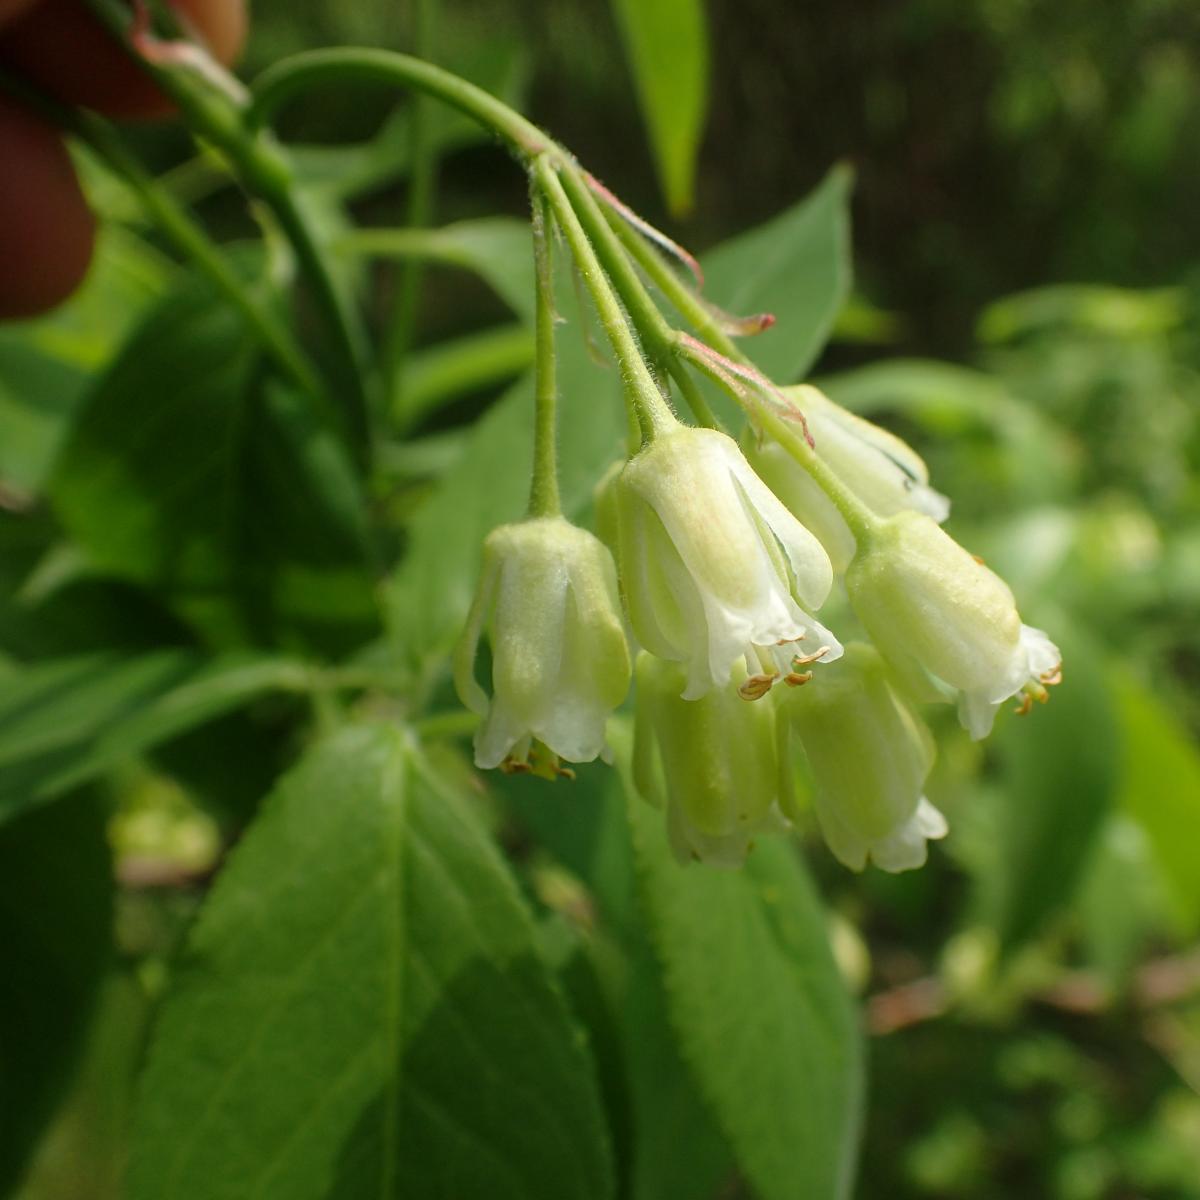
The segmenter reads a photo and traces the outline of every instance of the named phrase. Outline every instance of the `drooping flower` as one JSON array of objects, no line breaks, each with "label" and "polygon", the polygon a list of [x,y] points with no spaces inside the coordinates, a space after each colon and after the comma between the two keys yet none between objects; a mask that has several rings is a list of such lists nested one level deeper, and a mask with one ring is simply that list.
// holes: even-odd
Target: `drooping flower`
[{"label": "drooping flower", "polygon": [[781,706],[781,719],[790,718],[803,746],[815,784],[814,807],[825,840],[836,857],[852,870],[862,870],[869,859],[884,870],[895,872],[921,867],[926,860],[926,839],[944,837],[948,828],[942,815],[922,794],[934,757],[933,739],[909,702],[890,683],[884,662],[874,648],[862,643],[850,643],[843,658],[809,686],[786,696]]},{"label": "drooping flower", "polygon": [[[782,389],[803,411],[816,451],[840,479],[872,512],[885,517],[910,509],[922,512],[940,523],[949,515],[949,500],[929,486],[928,470],[923,460],[903,440],[833,403],[813,386],[803,385]],[[845,571],[855,551],[855,537],[832,501],[782,445],[769,437],[760,439],[750,431],[744,441],[746,455],[754,469],[782,501],[821,541],[838,572]]]},{"label": "drooping flower", "polygon": [[828,596],[833,576],[830,560],[818,541],[784,506],[750,468],[734,441],[716,430],[681,427],[659,435],[628,462],[614,485],[622,584],[633,630],[642,646],[661,658],[686,664],[685,699],[694,700],[729,682],[735,662],[747,662],[746,695],[761,695],[775,677],[793,672],[798,662],[833,661],[842,651],[838,639],[810,615]]},{"label": "drooping flower", "polygon": [[1061,654],[1043,631],[1022,624],[1010,589],[997,575],[963,549],[928,516],[909,511],[880,522],[847,570],[846,583],[851,603],[878,648],[904,673],[922,670],[959,692],[959,719],[977,741],[989,733],[999,704],[1021,692],[1045,698],[1045,687],[1059,681]]},{"label": "drooping flower", "polygon": [[698,860],[729,868],[742,864],[755,835],[788,827],[780,811],[782,781],[776,743],[776,704],[771,696],[753,705],[745,703],[732,687],[715,690],[694,701],[679,696],[685,681],[684,667],[641,652],[636,665],[637,700],[633,767],[635,784],[643,798],[666,810],[668,837],[676,858],[682,863]]},{"label": "drooping flower", "polygon": [[[595,536],[560,517],[543,517],[498,527],[485,539],[482,577],[455,658],[455,685],[463,703],[484,718],[475,737],[475,762],[481,769],[506,764],[518,768],[528,763],[532,742],[541,742],[552,755],[573,762],[591,761],[604,751],[606,719],[627,693],[632,670],[619,605],[615,569],[610,552]],[[489,697],[474,676],[477,647],[486,623],[492,652],[492,693]]]}]

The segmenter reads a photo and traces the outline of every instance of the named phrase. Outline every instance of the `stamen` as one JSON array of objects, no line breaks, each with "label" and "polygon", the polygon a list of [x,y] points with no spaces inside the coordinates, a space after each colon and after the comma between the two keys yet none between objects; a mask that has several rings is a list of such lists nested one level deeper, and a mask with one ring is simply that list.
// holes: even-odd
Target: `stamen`
[{"label": "stamen", "polygon": [[813,671],[797,672],[794,671],[784,676],[783,682],[790,687],[797,687],[802,686],[810,681],[813,677]]},{"label": "stamen", "polygon": [[826,654],[830,652],[831,646],[827,645],[823,645],[810,654],[794,656],[792,660],[792,666],[797,667],[818,661]]},{"label": "stamen", "polygon": [[510,756],[504,759],[500,765],[500,769],[503,773],[511,775],[532,773],[533,769],[528,761],[514,758]]},{"label": "stamen", "polygon": [[1027,716],[1032,709],[1033,703],[1033,696],[1028,692],[1023,692],[1020,701],[1014,712],[1019,716]]},{"label": "stamen", "polygon": [[1048,671],[1040,675],[1039,679],[1042,684],[1046,686],[1055,686],[1061,683],[1063,678],[1062,663]]},{"label": "stamen", "polygon": [[768,693],[778,676],[778,672],[752,674],[737,687],[738,694],[745,700],[750,701],[757,700]]}]

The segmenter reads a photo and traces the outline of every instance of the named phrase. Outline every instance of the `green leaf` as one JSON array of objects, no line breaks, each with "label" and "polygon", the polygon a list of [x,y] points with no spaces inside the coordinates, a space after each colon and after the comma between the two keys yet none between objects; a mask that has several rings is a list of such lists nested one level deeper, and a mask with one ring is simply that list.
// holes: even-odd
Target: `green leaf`
[{"label": "green leaf", "polygon": [[460,1200],[605,1197],[611,1192],[609,1155],[590,1063],[534,945],[534,930],[509,874],[458,796],[439,789],[399,730],[357,727],[318,747],[284,779],[220,876],[195,926],[159,1019],[142,1088],[129,1179],[131,1200],[186,1193],[190,1200],[447,1196]]},{"label": "green leaf", "polygon": [[612,0],[656,160],[661,186],[669,209],[678,216],[692,208],[697,156],[707,114],[708,84],[708,32],[703,0]]},{"label": "green leaf", "polygon": [[697,865],[680,867],[668,847],[663,814],[640,799],[627,782],[628,807],[650,936],[662,964],[667,1006],[683,1055],[747,1182],[761,1200],[824,1200],[851,1194],[863,1092],[862,1055],[856,1015],[829,948],[823,907],[792,845],[778,837],[761,838],[741,870],[725,872]]},{"label": "green leaf", "polygon": [[1072,899],[1113,800],[1117,768],[1118,727],[1104,678],[1098,667],[1101,655],[1082,635],[1071,633],[1065,617],[1048,623],[1064,655],[1064,682],[1051,690],[1050,701],[1020,720],[998,715],[995,743],[1003,753],[998,838],[996,927],[1003,947],[1009,950],[1036,933],[1048,917]]},{"label": "green leaf", "polygon": [[1154,695],[1126,673],[1116,673],[1111,683],[1120,721],[1123,745],[1123,768],[1121,772],[1118,804],[1143,829],[1166,886],[1167,900],[1181,935],[1191,937],[1200,929],[1200,751],[1176,715]]},{"label": "green leaf", "polygon": [[[474,426],[464,451],[442,478],[411,524],[409,551],[390,584],[389,610],[398,637],[415,663],[428,663],[442,656],[456,637],[470,604],[478,572],[483,538],[493,526],[522,517],[528,501],[533,423],[532,379],[525,378],[503,395]],[[581,331],[569,327],[559,336],[558,373],[560,394],[559,459],[563,509],[568,516],[577,520],[590,504],[592,489],[607,465],[621,455],[626,425],[616,378],[590,358]]]},{"label": "green leaf", "polygon": [[372,631],[374,616],[363,502],[351,468],[334,437],[319,427],[299,398],[261,375],[256,348],[237,314],[197,287],[186,287],[160,305],[97,384],[60,459],[50,490],[58,515],[94,568],[152,589],[213,642],[227,645],[249,641],[310,645],[323,652],[338,653],[359,644]]},{"label": "green leaf", "polygon": [[790,383],[807,373],[829,337],[837,314],[849,294],[852,277],[850,250],[849,197],[853,175],[841,165],[830,171],[820,185],[803,200],[762,225],[722,244],[703,258],[706,295],[729,312],[740,315],[770,311],[776,318],[775,326],[743,342],[741,347],[768,376],[780,383]]},{"label": "green leaf", "polygon": [[45,317],[0,326],[0,486],[23,493],[39,492],[73,418],[90,377],[115,350],[130,327],[162,289],[166,267],[149,247],[115,225],[104,225],[101,230],[86,282],[71,300]]},{"label": "green leaf", "polygon": [[98,654],[40,663],[0,678],[0,821],[26,807],[45,802],[115,766],[239,706],[270,690],[303,688],[308,680],[304,667],[290,660],[229,655],[206,662],[192,651],[175,648],[127,659],[115,654]]},{"label": "green leaf", "polygon": [[356,230],[339,239],[335,247],[343,252],[404,260],[417,260],[474,271],[524,320],[531,324],[533,319],[534,281],[531,234],[528,222],[507,217],[491,217],[463,221],[434,229],[390,228]]},{"label": "green leaf", "polygon": [[110,952],[112,884],[103,813],[92,797],[80,796],[65,804],[27,814],[0,829],[0,926],[3,930],[4,964],[0,979],[0,1193],[9,1196],[37,1136],[67,1084],[88,1023],[100,978]]},{"label": "green leaf", "polygon": [[[601,926],[561,971],[577,1012],[587,1016],[607,1089],[614,1139],[618,1142],[629,1195],[635,1200],[661,1200],[665,1197],[711,1197],[734,1172],[732,1153],[702,1101],[693,1075],[682,1060],[669,1020],[660,969],[649,944],[635,896],[634,861],[623,786],[618,775],[600,764],[583,764],[569,787],[546,787],[544,781],[519,774],[488,780],[539,846],[584,881],[601,912]],[[600,1054],[602,1036],[609,1052]]]},{"label": "green leaf", "polygon": [[407,425],[415,425],[432,412],[461,397],[509,382],[534,366],[534,344],[532,332],[528,326],[514,323],[500,326],[439,343],[431,348],[412,353],[406,361],[403,397],[403,418]]}]

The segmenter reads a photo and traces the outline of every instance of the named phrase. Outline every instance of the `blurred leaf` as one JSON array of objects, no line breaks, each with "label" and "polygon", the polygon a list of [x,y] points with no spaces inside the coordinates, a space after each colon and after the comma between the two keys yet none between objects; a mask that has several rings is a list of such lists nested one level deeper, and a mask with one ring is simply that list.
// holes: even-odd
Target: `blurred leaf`
[{"label": "blurred leaf", "polygon": [[840,308],[849,294],[852,278],[850,252],[849,199],[853,176],[845,166],[834,167],[821,184],[801,201],[769,221],[720,245],[703,257],[706,295],[726,310],[739,316],[766,311],[777,317],[775,326],[743,342],[743,349],[766,374],[779,383],[790,383],[806,374],[827,341]]},{"label": "blurred leaf", "polygon": [[1002,793],[998,837],[998,903],[994,921],[1003,947],[1010,950],[1037,932],[1048,916],[1072,899],[1097,837],[1110,810],[1114,796],[1118,765],[1118,730],[1116,718],[1100,667],[1101,654],[1062,617],[1051,622],[1053,636],[1063,653],[1064,683],[1052,689],[1049,702],[1019,721],[998,715],[996,741],[1002,752]]},{"label": "blurred leaf", "polygon": [[50,492],[60,519],[95,568],[138,583],[163,595],[177,612],[219,645],[245,642],[296,643],[335,653],[364,641],[374,619],[363,504],[352,470],[334,437],[318,427],[300,399],[261,376],[256,351],[238,315],[198,288],[188,286],[159,306],[97,383],[59,461]]},{"label": "blurred leaf", "polygon": [[1110,987],[1120,993],[1128,985],[1138,954],[1150,932],[1161,925],[1159,918],[1161,907],[1154,864],[1145,833],[1126,815],[1118,811],[1109,818],[1097,839],[1080,886],[1078,909],[1089,963],[1099,970]]},{"label": "blurred leaf", "polygon": [[985,343],[1007,342],[1034,333],[1057,332],[1056,327],[1065,326],[1106,336],[1122,338],[1155,336],[1179,327],[1186,317],[1186,297],[1183,288],[1139,290],[1097,285],[1071,284],[1045,287],[1004,297],[990,305],[980,317],[977,330],[979,339]]},{"label": "blurred leaf", "polygon": [[296,690],[307,682],[306,668],[290,660],[230,655],[205,662],[196,652],[172,648],[129,659],[113,653],[46,661],[0,678],[0,822],[26,807],[49,800],[111,767],[275,689]]},{"label": "blurred leaf", "polygon": [[43,1135],[15,1200],[122,1200],[121,1178],[126,1156],[136,1071],[141,1059],[151,1003],[145,988],[130,972],[112,971],[101,983],[87,1037],[72,1086]]},{"label": "blurred leaf", "polygon": [[1190,937],[1200,930],[1200,753],[1194,739],[1166,705],[1125,672],[1114,672],[1111,683],[1120,719],[1124,756],[1119,793],[1120,807],[1144,830],[1166,885],[1167,901],[1181,934]]},{"label": "blurred leaf", "polygon": [[0,828],[0,923],[4,940],[4,966],[0,974],[0,1191],[7,1196],[19,1177],[36,1138],[68,1081],[87,1026],[100,977],[110,952],[112,887],[109,856],[104,835],[104,815],[92,797],[80,796],[65,804],[26,814]]},{"label": "blurred leaf", "polygon": [[528,222],[508,217],[490,217],[460,222],[434,229],[392,228],[359,229],[341,238],[336,247],[341,251],[405,260],[412,259],[462,268],[479,274],[512,309],[528,323],[532,323],[534,288],[531,235]]},{"label": "blurred leaf", "polygon": [[[599,908],[598,931],[587,940],[566,969],[566,982],[577,1011],[588,1017],[609,1108],[632,1200],[659,1200],[674,1196],[703,1198],[718,1195],[718,1186],[733,1175],[733,1156],[702,1100],[692,1073],[682,1061],[668,1017],[660,969],[649,944],[636,901],[633,854],[621,780],[608,766],[582,763],[570,785],[547,787],[544,781],[516,774],[487,781],[535,838],[537,844],[582,881]],[[603,995],[599,1001],[590,997],[587,1013],[578,1001],[579,959],[586,959],[587,972]],[[602,1028],[612,1062],[607,1061],[595,1030]],[[591,1012],[599,1003],[605,1011],[598,1018]]]},{"label": "blurred leaf", "polygon": [[34,494],[40,490],[92,373],[102,365],[149,303],[161,292],[167,269],[154,250],[118,226],[105,224],[100,231],[91,268],[83,286],[71,300],[45,317],[0,326],[0,486]]},{"label": "blurred leaf", "polygon": [[693,205],[696,161],[705,123],[708,95],[708,30],[703,0],[612,0],[649,134],[662,188],[669,209],[677,216],[689,211]]},{"label": "blurred leaf", "polygon": [[[1037,407],[1016,396],[997,377],[959,365],[919,359],[891,359],[816,380],[832,399],[859,414],[877,421],[891,413],[902,415],[944,444],[931,447],[939,457],[928,454],[935,484],[950,490],[958,507],[967,507],[984,485],[993,494],[1003,487],[1010,490],[1023,501],[1068,495],[1079,475],[1074,441],[1053,421],[1046,418]],[[971,446],[971,435],[982,429],[995,437],[998,453],[994,475],[984,474],[977,447]]]},{"label": "blurred leaf", "polygon": [[650,938],[662,963],[667,1007],[681,1050],[749,1185],[762,1200],[823,1200],[850,1195],[855,1167],[863,1087],[862,1056],[856,1014],[830,951],[824,910],[792,845],[779,837],[762,837],[741,870],[727,872],[696,865],[679,867],[668,846],[663,813],[644,803],[627,785],[628,807]]},{"label": "blurred leaf", "polygon": [[[415,663],[428,663],[439,659],[453,642],[469,607],[478,572],[483,539],[493,526],[522,517],[527,505],[530,475],[533,408],[532,381],[526,377],[502,396],[474,426],[463,453],[440,480],[410,526],[409,550],[391,583],[389,605],[393,627]],[[591,360],[579,329],[569,329],[558,337],[558,375],[561,406],[558,446],[563,509],[576,520],[590,504],[592,488],[606,466],[622,453],[626,417],[615,377]]]},{"label": "blurred leaf", "polygon": [[403,416],[406,423],[415,424],[435,410],[462,396],[509,381],[533,366],[534,344],[531,329],[523,324],[508,324],[440,343],[430,348],[412,353],[406,361],[403,395]]},{"label": "blurred leaf", "polygon": [[142,1090],[130,1174],[130,1200],[187,1193],[189,1200],[269,1194],[273,1200],[444,1195],[468,1199],[604,1197],[610,1192],[608,1151],[590,1066],[562,1002],[534,948],[533,927],[503,864],[457,796],[440,789],[398,730],[358,727],[315,749],[281,784],[219,878],[193,931],[158,1023]]}]

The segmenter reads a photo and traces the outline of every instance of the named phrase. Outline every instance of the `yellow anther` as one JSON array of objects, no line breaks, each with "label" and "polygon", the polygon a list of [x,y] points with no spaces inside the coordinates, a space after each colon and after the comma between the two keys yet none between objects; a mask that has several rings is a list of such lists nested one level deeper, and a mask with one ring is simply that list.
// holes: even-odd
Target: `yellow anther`
[{"label": "yellow anther", "polygon": [[739,695],[745,700],[752,701],[759,699],[768,692],[778,676],[777,672],[761,673],[750,676],[739,685],[737,690]]},{"label": "yellow anther", "polygon": [[823,645],[815,651],[809,654],[803,655],[797,655],[793,657],[792,662],[793,667],[799,667],[817,661],[830,651],[831,647],[827,645]]},{"label": "yellow anther", "polygon": [[1061,663],[1051,670],[1044,673],[1039,677],[1042,684],[1046,686],[1054,686],[1060,684],[1063,678],[1062,667]]},{"label": "yellow anther", "polygon": [[790,687],[798,687],[804,685],[812,679],[813,675],[813,671],[797,672],[793,671],[785,676],[783,682]]},{"label": "yellow anther", "polygon": [[1021,696],[1020,702],[1014,711],[1019,716],[1024,716],[1028,715],[1032,708],[1033,698],[1029,692],[1024,692]]}]

